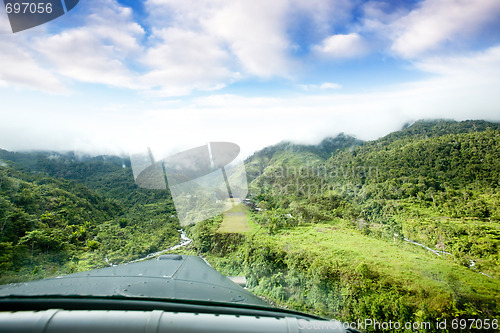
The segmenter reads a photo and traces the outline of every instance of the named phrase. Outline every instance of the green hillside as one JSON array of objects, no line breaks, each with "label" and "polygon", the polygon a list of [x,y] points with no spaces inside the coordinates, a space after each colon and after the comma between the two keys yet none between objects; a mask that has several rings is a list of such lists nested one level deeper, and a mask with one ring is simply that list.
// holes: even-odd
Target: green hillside
[{"label": "green hillside", "polygon": [[246,275],[253,291],[274,301],[279,305],[347,321],[368,318],[380,321],[431,322],[438,318],[451,320],[455,318],[500,318],[500,279],[499,261],[500,223],[500,130],[498,124],[481,121],[421,121],[378,140],[363,143],[354,148],[337,150],[327,161],[316,157],[304,159],[304,153],[284,149],[258,152],[248,162],[266,155],[269,162],[264,169],[250,184],[252,199],[259,210],[253,213],[254,231],[241,236],[216,234],[218,220],[207,221],[192,228],[191,233],[198,241],[194,244],[213,244],[200,248],[218,269],[229,275]]},{"label": "green hillside", "polygon": [[[121,167],[113,172],[113,166],[97,163],[98,169],[94,163],[78,162],[67,163],[63,162],[51,163],[46,157],[42,159],[40,154],[34,154],[37,158],[30,159],[28,154],[19,154],[22,158],[11,158],[18,163],[4,159],[10,155],[4,151],[0,171],[0,283],[28,280],[94,268],[129,261],[176,244],[179,240],[178,221],[173,217],[174,211],[171,201],[158,199],[150,196],[151,192],[139,190],[130,179],[123,178]],[[65,175],[69,178],[81,177],[81,181],[94,186],[97,191],[74,181],[48,176],[49,172],[55,175]],[[151,193],[161,198],[167,194],[163,193]],[[82,168],[73,169],[75,163]],[[101,178],[102,184],[96,181]]]},{"label": "green hillside", "polygon": [[136,204],[151,204],[163,200],[170,201],[169,193],[165,191],[155,191],[138,188],[135,184],[129,158],[121,156],[99,156],[79,155],[72,152],[63,153],[53,152],[10,152],[0,149],[0,159],[8,162],[12,167],[25,172],[43,174],[55,178],[61,178],[83,184],[87,187],[109,198],[117,200],[126,206],[132,206]]},{"label": "green hillside", "polygon": [[[277,305],[345,321],[369,318],[379,321],[434,323],[438,320],[477,319],[500,319],[500,125],[485,121],[419,121],[377,140],[364,142],[345,135],[325,139],[318,145],[302,145],[285,142],[260,150],[245,161],[249,184],[251,205],[185,228],[193,241],[191,248],[182,251],[201,254],[225,275],[246,275],[250,290]],[[124,157],[102,156],[93,157],[49,152],[13,153],[0,150],[0,282],[20,281],[126,262],[172,245],[179,241],[178,222],[169,192],[140,189],[135,185],[129,162]],[[241,232],[228,231],[222,221],[236,216],[247,223]],[[432,327],[421,331],[436,331]]]},{"label": "green hillside", "polygon": [[245,160],[248,180],[251,182],[264,173],[268,174],[279,168],[294,167],[305,165],[314,165],[323,162],[339,151],[347,149],[351,149],[361,144],[361,141],[342,133],[335,137],[328,137],[323,140],[317,145],[303,145],[285,141],[272,146],[267,147],[261,150],[256,152]]}]

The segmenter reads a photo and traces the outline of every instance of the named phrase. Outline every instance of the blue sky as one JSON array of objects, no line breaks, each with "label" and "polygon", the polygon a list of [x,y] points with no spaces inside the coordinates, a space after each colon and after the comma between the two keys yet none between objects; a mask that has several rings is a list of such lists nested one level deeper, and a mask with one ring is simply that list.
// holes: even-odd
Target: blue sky
[{"label": "blue sky", "polygon": [[12,35],[4,8],[0,8],[0,147],[13,150],[31,149],[82,150],[90,152],[124,152],[150,146],[165,150],[177,150],[211,141],[230,141],[240,144],[245,154],[284,139],[313,144],[326,136],[344,132],[365,139],[374,139],[399,128],[406,122],[423,118],[439,118],[500,120],[500,2],[496,0],[361,1],[357,0],[211,0],[205,1],[183,0],[101,0],[80,0],[79,5],[65,15],[44,25]]}]

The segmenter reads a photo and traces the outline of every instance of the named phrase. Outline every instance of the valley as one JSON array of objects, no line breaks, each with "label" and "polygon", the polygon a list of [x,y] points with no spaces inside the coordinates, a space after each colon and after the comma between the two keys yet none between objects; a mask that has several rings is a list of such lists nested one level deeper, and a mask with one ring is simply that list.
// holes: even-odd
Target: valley
[{"label": "valley", "polygon": [[[440,120],[417,122],[377,140],[364,142],[343,134],[327,139],[314,146],[283,142],[256,152],[244,161],[249,185],[248,207],[235,200],[231,209],[223,214],[184,228],[190,242],[179,233],[180,226],[168,191],[139,189],[134,183],[129,161],[124,157],[109,156],[81,157],[67,153],[17,153],[0,151],[0,281],[4,283],[30,280],[145,259],[170,248],[170,252],[201,255],[226,276],[245,276],[249,290],[279,306],[345,321],[368,318],[380,321],[427,321],[457,318],[500,318],[500,255],[500,124],[481,121],[452,121]],[[181,242],[186,246],[174,247]]]}]

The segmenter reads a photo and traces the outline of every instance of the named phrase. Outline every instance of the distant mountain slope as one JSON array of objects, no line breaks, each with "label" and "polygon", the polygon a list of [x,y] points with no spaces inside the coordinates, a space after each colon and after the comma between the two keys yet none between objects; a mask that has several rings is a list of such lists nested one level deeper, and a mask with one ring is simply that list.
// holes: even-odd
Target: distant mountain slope
[{"label": "distant mountain slope", "polygon": [[[80,224],[86,221],[102,222],[115,216],[123,213],[123,208],[117,203],[107,199],[84,186],[73,182],[62,179],[57,179],[35,174],[29,174],[15,170],[6,166],[0,166],[0,194],[8,206],[15,206],[17,210],[22,211],[21,215],[26,214],[35,216],[39,216],[48,212],[54,215],[59,215],[62,220],[70,220],[74,224]],[[0,213],[5,216],[9,215],[8,210],[2,209]]]},{"label": "distant mountain slope", "polygon": [[247,176],[249,183],[253,182],[256,178],[265,173],[269,174],[273,172],[277,169],[284,170],[288,168],[296,168],[308,165],[316,165],[321,164],[326,160],[340,151],[353,148],[362,144],[362,141],[342,133],[335,137],[328,137],[323,140],[317,145],[303,145],[285,141],[258,151],[244,161],[247,171]]},{"label": "distant mountain slope", "polygon": [[70,253],[86,246],[92,239],[90,230],[98,225],[123,213],[123,207],[99,195],[82,185],[64,180],[38,175],[27,174],[13,169],[7,166],[0,166],[0,245],[1,249],[0,266],[0,276],[4,275],[6,271],[17,270],[30,263],[29,255],[33,263],[33,256],[44,253],[58,253],[60,260],[65,261],[69,259]]},{"label": "distant mountain slope", "polygon": [[404,145],[409,141],[428,139],[455,134],[476,133],[488,130],[500,130],[500,124],[479,120],[471,120],[459,122],[451,120],[421,120],[405,126],[402,130],[394,132],[376,140],[365,142],[344,134],[340,134],[336,137],[328,137],[317,145],[303,145],[285,141],[265,148],[256,152],[245,160],[249,184],[262,175],[266,178],[272,177],[272,173],[279,169],[280,172],[288,168],[293,169],[324,165],[323,161],[333,158],[342,151],[342,157],[352,153],[356,154],[364,152],[377,151],[383,147],[390,149]]},{"label": "distant mountain slope", "polygon": [[477,132],[481,132],[490,129],[496,130],[500,129],[500,123],[495,123],[482,120],[468,120],[464,121],[444,120],[420,120],[413,123],[405,125],[402,130],[391,133],[377,140],[368,143],[384,144],[388,144],[400,139],[405,138],[421,139],[437,137],[444,135]]},{"label": "distant mountain slope", "polygon": [[[255,154],[253,162],[262,158],[262,171],[251,183],[252,199],[258,208],[252,214],[255,232],[233,241],[231,250],[225,243],[208,242],[207,238],[217,239],[217,235],[210,235],[210,222],[193,236],[195,245],[199,243],[198,237],[213,246],[201,249],[216,267],[230,275],[245,275],[252,290],[282,305],[293,309],[310,311],[346,322],[367,318],[380,322],[432,322],[437,318],[449,322],[484,317],[497,318],[500,314],[500,261],[500,129],[498,124],[481,121],[458,122],[438,120],[417,122],[401,130],[350,149],[339,150],[326,160],[306,149],[287,148],[284,144],[267,148]],[[373,327],[366,331],[380,331]]]},{"label": "distant mountain slope", "polygon": [[[342,152],[331,158],[327,164],[330,168],[335,167],[369,166],[376,167],[378,171],[377,178],[362,179],[358,173],[348,173],[335,181],[355,181],[361,183],[379,183],[388,181],[400,183],[417,182],[424,179],[434,182],[436,191],[451,186],[461,187],[472,184],[482,184],[482,186],[496,188],[500,186],[500,125],[492,123],[468,121],[459,123],[439,122],[419,122],[404,130],[397,132],[375,141],[367,142],[352,151]],[[438,182],[442,187],[437,186]]]},{"label": "distant mountain slope", "polygon": [[119,157],[76,159],[70,154],[40,153],[13,153],[2,151],[0,161],[0,283],[28,280],[105,266],[107,261],[114,263],[126,262],[169,247],[178,242],[180,225],[175,217],[175,211],[166,191],[156,191],[140,189],[135,185],[130,169],[123,168]]},{"label": "distant mountain slope", "polygon": [[108,198],[117,200],[126,205],[143,204],[151,204],[161,200],[165,200],[169,201],[170,197],[168,191],[157,191],[144,189],[140,188],[135,184],[129,158],[125,157],[104,155],[100,156],[78,155],[73,152],[64,153],[39,151],[31,152],[10,152],[0,149],[0,160],[6,161],[14,168],[27,172],[42,173],[55,178],[62,178],[75,181],[83,184]]},{"label": "distant mountain slope", "polygon": [[[467,265],[472,260],[480,259],[482,267],[491,274],[500,275],[495,259],[499,252],[500,238],[500,129],[498,124],[481,121],[469,121],[459,122],[439,121],[420,121],[402,130],[373,141],[366,142],[352,149],[340,150],[325,162],[296,164],[287,174],[280,169],[279,159],[272,160],[260,175],[251,184],[254,199],[259,206],[268,210],[263,221],[273,228],[300,223],[326,221],[336,218],[348,219],[365,232],[392,238],[394,234],[414,240],[433,248],[438,244],[444,248],[453,249],[454,258]],[[286,152],[287,160],[294,160],[294,152]],[[276,218],[287,214],[293,216],[295,220]]]}]

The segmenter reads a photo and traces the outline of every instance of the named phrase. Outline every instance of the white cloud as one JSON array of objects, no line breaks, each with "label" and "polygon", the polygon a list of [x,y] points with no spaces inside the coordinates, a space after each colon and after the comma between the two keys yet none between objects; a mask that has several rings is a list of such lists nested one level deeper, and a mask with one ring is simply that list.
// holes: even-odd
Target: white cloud
[{"label": "white cloud", "polygon": [[[129,106],[134,112],[115,111],[116,106],[111,105],[108,111],[101,109],[95,111],[67,113],[67,109],[73,104],[60,104],[45,106],[43,102],[38,113],[32,113],[28,104],[25,112],[18,112],[1,115],[5,122],[0,124],[0,140],[5,148],[14,149],[21,147],[53,149],[83,149],[87,151],[118,149],[125,151],[130,148],[139,149],[148,145],[166,150],[179,147],[188,148],[203,144],[207,141],[231,141],[240,145],[244,154],[285,139],[308,143],[316,143],[326,136],[342,132],[356,135],[362,139],[373,139],[398,129],[407,121],[425,118],[479,119],[500,120],[498,93],[500,82],[500,47],[495,47],[486,51],[459,57],[428,58],[417,63],[420,69],[436,74],[432,78],[396,86],[381,87],[376,91],[368,93],[345,93],[336,90],[329,94],[324,93],[278,97],[247,97],[235,95],[221,94],[174,102],[159,106],[153,104]],[[74,99],[67,99],[69,103],[74,103]]]},{"label": "white cloud", "polygon": [[184,30],[206,39],[210,39],[213,45],[209,48],[225,50],[231,58],[227,63],[228,69],[236,68],[245,75],[262,77],[283,76],[289,75],[290,68],[293,64],[287,54],[291,47],[286,34],[286,14],[289,3],[285,0],[272,1],[260,0],[232,1],[228,0],[194,1],[147,0],[146,7],[151,14],[151,21],[161,32],[161,28],[176,28]]},{"label": "white cloud", "polygon": [[284,0],[271,1],[263,0],[248,0],[244,1],[227,1],[224,6],[202,21],[203,27],[211,34],[222,39],[237,59],[244,71],[251,75],[255,75],[260,77],[287,76],[292,64],[287,55],[290,45],[286,33],[285,16],[288,3]]},{"label": "white cloud", "polygon": [[392,48],[396,53],[404,57],[412,58],[450,42],[458,42],[465,38],[470,38],[476,34],[480,28],[493,21],[498,19],[500,12],[500,1],[496,0],[478,0],[474,1],[452,0],[424,0],[419,7],[413,10],[407,15],[402,17],[391,24],[392,36],[394,41]]},{"label": "white cloud", "polygon": [[356,33],[351,33],[349,34],[341,34],[333,35],[323,40],[321,44],[314,47],[314,51],[323,56],[334,58],[347,58],[356,57],[362,55],[366,53],[368,49],[366,43],[360,35]]},{"label": "white cloud", "polygon": [[113,0],[107,0],[89,4],[94,8],[94,12],[89,15],[86,25],[92,28],[91,31],[93,33],[103,41],[111,44],[116,51],[116,55],[123,54],[128,56],[133,55],[142,48],[141,43],[144,34],[144,30],[138,23],[134,22],[131,9],[127,7],[123,7]]},{"label": "white cloud", "polygon": [[4,36],[0,41],[0,70],[0,81],[3,81],[4,85],[13,85],[19,87],[25,87],[50,93],[63,93],[67,91],[61,81],[50,71],[40,66],[34,58],[27,52],[23,50],[24,41],[22,38],[8,37]]},{"label": "white cloud", "polygon": [[420,60],[415,63],[415,66],[419,69],[428,72],[450,77],[453,76],[461,76],[468,75],[475,76],[479,73],[485,73],[484,79],[489,78],[495,78],[500,77],[500,46],[495,46],[485,50],[460,56],[446,57],[431,57]]},{"label": "white cloud", "polygon": [[343,86],[339,85],[341,84],[329,82],[325,82],[323,83],[318,85],[314,84],[304,85],[299,85],[299,87],[306,91],[324,90],[328,90],[339,89]]},{"label": "white cloud", "polygon": [[296,25],[296,19],[303,19],[305,18],[308,25],[313,27],[314,31],[319,34],[326,35],[337,27],[345,28],[348,24],[349,25],[353,15],[353,9],[356,5],[356,1],[346,0],[327,1],[321,0],[290,0],[290,4],[288,9],[289,21],[286,23],[290,26]]},{"label": "white cloud", "polygon": [[[67,92],[63,84],[57,76],[49,70],[44,65],[39,63],[35,57],[27,51],[31,42],[25,33],[13,34],[5,11],[0,9],[0,86],[14,86],[18,88],[24,87],[45,92],[58,94]],[[44,30],[38,28],[39,33]]]},{"label": "white cloud", "polygon": [[341,85],[337,83],[325,82],[326,83],[322,83],[319,87],[321,90],[332,89],[340,89],[342,87]]},{"label": "white cloud", "polygon": [[[241,145],[247,153],[284,139],[310,143],[319,142],[323,137],[341,132],[354,134],[363,139],[373,139],[398,129],[407,121],[425,118],[479,119],[500,120],[498,94],[497,90],[500,85],[500,47],[494,47],[484,52],[480,52],[461,57],[429,58],[416,65],[437,75],[428,79],[407,84],[385,87],[371,93],[343,93],[299,95],[292,97],[245,97],[234,95],[215,95],[196,99],[188,104],[172,107],[176,116],[160,109],[149,114],[154,124],[171,124],[185,122],[177,128],[189,128],[190,139],[200,141],[218,139],[230,140]],[[179,131],[174,130],[177,137],[187,137]],[[255,135],[255,128],[266,135]],[[190,118],[197,120],[189,123]]]},{"label": "white cloud", "polygon": [[[67,29],[51,36],[42,28],[28,39],[15,34],[16,42],[3,35],[0,41],[2,66],[0,70],[0,82],[39,89],[48,92],[60,92],[64,90],[63,83],[86,82],[103,84],[147,92],[147,96],[177,96],[188,95],[196,91],[217,91],[238,80],[248,80],[299,77],[306,66],[324,66],[324,62],[311,63],[315,56],[334,59],[345,59],[364,56],[378,47],[384,53],[390,53],[413,59],[421,59],[428,51],[453,43],[462,38],[474,36],[500,13],[500,2],[496,0],[479,0],[472,2],[453,0],[425,0],[412,9],[385,1],[358,2],[349,0],[324,1],[320,0],[243,0],[239,1],[227,0],[145,0],[149,36],[134,19],[131,10],[121,5],[115,0],[90,0],[79,5],[79,10],[83,15],[84,25]],[[294,40],[302,39],[305,53],[310,46],[313,55],[294,54]],[[335,89],[340,87],[317,84],[302,86],[307,91]],[[304,38],[297,29],[312,26]],[[424,70],[427,65],[421,62],[417,68]],[[340,27],[347,32],[333,34]],[[354,12],[362,14],[353,22]],[[6,16],[5,20],[0,26],[0,32],[6,25]],[[335,77],[325,80],[339,80]]]},{"label": "white cloud", "polygon": [[[155,96],[167,96],[186,95],[196,90],[209,91],[218,90],[238,79],[252,77],[266,78],[277,77],[288,77],[297,64],[289,58],[290,44],[287,34],[286,15],[290,0],[269,1],[238,1],[214,0],[203,2],[191,0],[182,1],[158,0],[146,0],[145,7],[150,16],[146,20],[150,25],[151,34],[147,38],[142,27],[135,22],[130,9],[121,5],[115,0],[92,0],[78,7],[85,18],[83,24],[50,36],[44,31],[30,39],[30,43],[26,43],[23,51],[26,59],[32,59],[33,64],[52,72],[52,76],[46,73],[42,89],[47,92],[56,82],[47,82],[55,74],[65,79],[66,83],[77,82],[95,83],[146,91]],[[22,80],[15,77],[4,68],[3,81]],[[32,86],[42,87],[39,82]]]},{"label": "white cloud", "polygon": [[113,0],[106,0],[104,6],[102,2],[92,1],[88,4],[91,12],[87,17],[85,26],[69,29],[55,35],[38,38],[34,46],[35,50],[44,56],[55,69],[60,74],[77,81],[106,84],[108,85],[136,89],[142,88],[137,83],[136,75],[128,67],[129,58],[141,53],[141,48],[139,41],[143,36],[144,32],[142,28],[132,20],[131,10],[120,6]]},{"label": "white cloud", "polygon": [[218,45],[212,36],[178,28],[166,28],[155,32],[155,38],[159,41],[148,50],[141,61],[151,69],[142,77],[142,81],[150,87],[158,87],[158,93],[165,96],[187,95],[194,89],[203,90],[220,89],[221,82],[229,82],[239,75],[229,69],[230,58],[226,51]]}]

